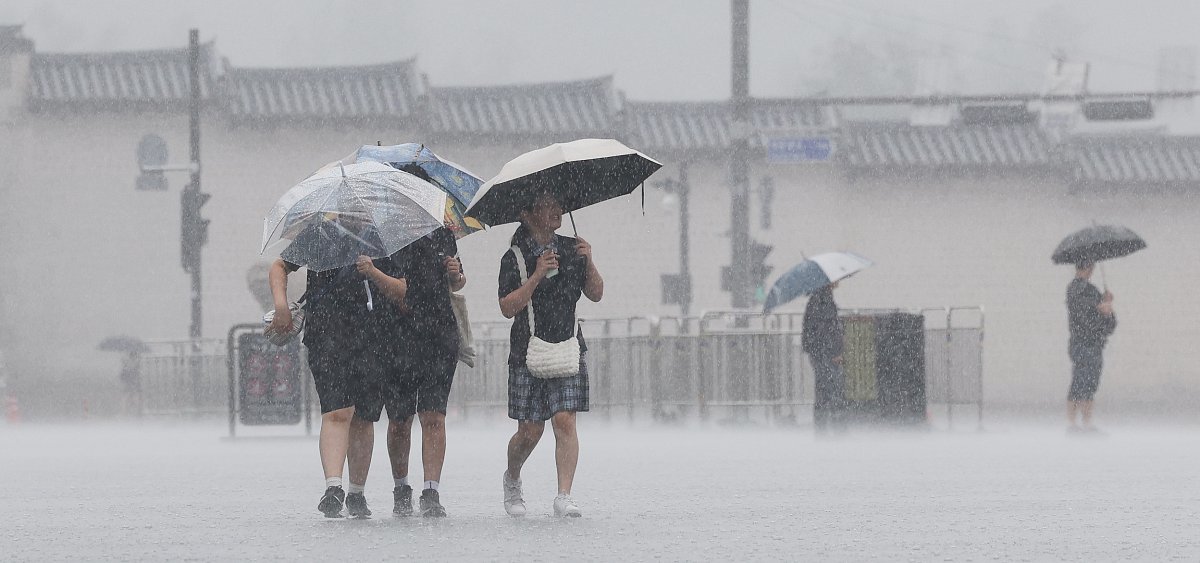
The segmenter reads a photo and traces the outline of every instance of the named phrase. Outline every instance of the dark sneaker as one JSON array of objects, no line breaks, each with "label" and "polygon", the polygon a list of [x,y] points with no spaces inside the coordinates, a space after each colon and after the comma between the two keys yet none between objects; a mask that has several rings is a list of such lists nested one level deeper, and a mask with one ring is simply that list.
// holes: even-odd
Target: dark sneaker
[{"label": "dark sneaker", "polygon": [[372,514],[368,507],[363,493],[348,493],[345,499],[345,505],[348,516],[355,518],[363,518],[370,517]]},{"label": "dark sneaker", "polygon": [[393,492],[394,496],[394,507],[393,512],[395,515],[407,517],[413,514],[412,496],[413,492],[411,486],[406,485],[395,487]]},{"label": "dark sneaker", "polygon": [[440,502],[439,492],[432,489],[425,489],[420,496],[419,503],[422,517],[445,517],[447,514],[445,509]]},{"label": "dark sneaker", "polygon": [[338,518],[343,517],[341,513],[346,496],[342,488],[338,486],[332,486],[327,488],[318,505],[318,510],[324,514],[326,518]]}]

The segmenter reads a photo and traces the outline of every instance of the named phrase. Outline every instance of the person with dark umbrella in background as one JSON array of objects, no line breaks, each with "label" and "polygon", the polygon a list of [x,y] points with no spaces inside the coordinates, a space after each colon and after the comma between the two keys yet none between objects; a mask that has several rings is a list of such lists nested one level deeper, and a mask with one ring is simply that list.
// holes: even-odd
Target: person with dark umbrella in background
[{"label": "person with dark umbrella in background", "polygon": [[[1108,337],[1113,334],[1117,323],[1113,308],[1113,294],[1107,290],[1102,293],[1089,281],[1096,263],[1088,261],[1077,262],[1075,277],[1067,287],[1067,302],[1070,338],[1068,351],[1072,362],[1072,376],[1068,396],[1067,414],[1069,423],[1068,430],[1072,432],[1096,432],[1092,420],[1094,396],[1098,388],[1103,362],[1103,351]],[[1082,419],[1076,423],[1077,415]]]},{"label": "person with dark umbrella in background", "polygon": [[836,281],[818,290],[811,295],[805,309],[802,330],[802,348],[808,355],[814,371],[814,426],[818,432],[841,429],[844,425],[844,396],[845,380],[843,368],[844,328],[838,314],[838,308],[833,296],[833,290],[839,285]]}]

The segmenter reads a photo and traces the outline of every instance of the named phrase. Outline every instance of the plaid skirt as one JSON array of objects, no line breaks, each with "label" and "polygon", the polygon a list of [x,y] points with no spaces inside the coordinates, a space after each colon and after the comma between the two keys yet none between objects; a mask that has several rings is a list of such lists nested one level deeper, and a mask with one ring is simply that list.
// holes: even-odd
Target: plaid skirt
[{"label": "plaid skirt", "polygon": [[557,412],[585,412],[589,410],[590,397],[587,366],[584,355],[580,354],[580,371],[576,376],[545,379],[534,377],[525,366],[509,367],[509,417],[519,421],[547,421]]}]

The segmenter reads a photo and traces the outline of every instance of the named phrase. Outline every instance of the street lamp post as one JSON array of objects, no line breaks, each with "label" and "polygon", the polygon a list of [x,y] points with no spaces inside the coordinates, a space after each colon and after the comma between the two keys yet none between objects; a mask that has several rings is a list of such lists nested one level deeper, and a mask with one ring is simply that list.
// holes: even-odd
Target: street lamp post
[{"label": "street lamp post", "polygon": [[[687,171],[689,163],[685,162],[680,163],[679,179],[669,178],[655,183],[667,193],[674,194],[678,199],[679,225],[679,272],[675,274],[666,274],[662,276],[663,292],[663,303],[676,304],[680,306],[681,316],[686,317],[690,315],[690,307],[692,300],[692,289],[690,267],[690,244],[689,240],[690,222],[689,200],[690,188]],[[686,323],[681,323],[681,328],[686,327]]]},{"label": "street lamp post", "polygon": [[189,161],[185,164],[168,164],[166,142],[156,135],[146,135],[138,145],[138,159],[141,173],[136,182],[138,190],[162,191],[167,189],[164,172],[190,172],[190,181],[181,193],[181,227],[180,236],[181,264],[185,272],[190,274],[190,313],[189,337],[191,341],[189,360],[189,369],[193,383],[194,405],[198,408],[201,402],[200,391],[201,367],[199,363],[202,332],[202,270],[201,249],[207,242],[209,221],[201,216],[201,209],[211,196],[201,191],[200,134],[201,90],[199,32],[192,28],[189,32],[188,67],[189,89],[188,109],[189,119]]}]

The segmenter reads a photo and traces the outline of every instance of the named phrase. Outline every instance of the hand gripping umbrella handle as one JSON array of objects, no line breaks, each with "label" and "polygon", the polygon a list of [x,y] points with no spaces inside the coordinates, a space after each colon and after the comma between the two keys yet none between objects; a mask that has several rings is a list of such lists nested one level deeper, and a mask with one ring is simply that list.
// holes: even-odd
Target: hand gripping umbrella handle
[{"label": "hand gripping umbrella handle", "polygon": [[368,280],[363,280],[363,283],[366,290],[367,299],[366,306],[368,311],[373,311],[373,298],[369,282]]}]

